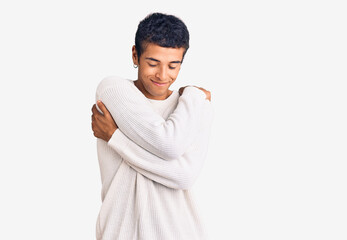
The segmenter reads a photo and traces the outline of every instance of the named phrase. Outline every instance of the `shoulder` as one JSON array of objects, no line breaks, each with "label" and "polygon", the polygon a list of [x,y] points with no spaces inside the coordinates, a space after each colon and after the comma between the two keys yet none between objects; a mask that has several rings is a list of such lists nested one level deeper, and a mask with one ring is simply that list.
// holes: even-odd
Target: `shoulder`
[{"label": "shoulder", "polygon": [[99,94],[100,94],[106,90],[112,88],[117,90],[118,89],[123,89],[131,87],[131,80],[127,79],[117,76],[108,76],[104,78],[98,83],[96,91],[98,95]]}]

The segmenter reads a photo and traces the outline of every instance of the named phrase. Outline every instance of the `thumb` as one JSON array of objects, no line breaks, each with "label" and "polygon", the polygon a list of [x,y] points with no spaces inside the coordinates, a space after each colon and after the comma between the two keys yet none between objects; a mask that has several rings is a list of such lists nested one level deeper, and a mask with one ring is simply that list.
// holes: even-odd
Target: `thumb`
[{"label": "thumb", "polygon": [[97,105],[104,115],[107,114],[107,110],[104,104],[99,100],[97,101]]},{"label": "thumb", "polygon": [[185,87],[181,87],[179,90],[179,95],[182,95]]}]

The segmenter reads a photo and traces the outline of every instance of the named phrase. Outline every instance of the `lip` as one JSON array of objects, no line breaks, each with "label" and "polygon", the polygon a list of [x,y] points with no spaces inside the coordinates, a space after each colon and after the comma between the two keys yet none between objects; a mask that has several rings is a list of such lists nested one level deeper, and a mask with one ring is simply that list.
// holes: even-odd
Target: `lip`
[{"label": "lip", "polygon": [[164,86],[168,84],[169,83],[159,83],[152,80],[151,81],[157,86]]}]

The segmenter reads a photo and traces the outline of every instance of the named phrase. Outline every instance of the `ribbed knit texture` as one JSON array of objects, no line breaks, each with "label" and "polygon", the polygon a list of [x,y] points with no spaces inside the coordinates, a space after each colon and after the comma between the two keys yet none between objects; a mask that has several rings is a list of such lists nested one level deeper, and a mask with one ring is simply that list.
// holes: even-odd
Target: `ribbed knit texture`
[{"label": "ribbed knit texture", "polygon": [[106,106],[119,128],[115,131],[109,143],[97,138],[97,148],[102,184],[101,198],[102,202],[96,225],[96,240],[105,240],[202,240],[207,239],[207,233],[198,213],[198,209],[193,196],[192,187],[202,169],[206,157],[214,111],[211,102],[205,99],[205,93],[194,86],[186,87],[181,97],[175,89],[166,100],[154,100],[146,98],[137,88],[133,81],[113,76],[103,79],[97,87],[96,100],[101,100]]}]

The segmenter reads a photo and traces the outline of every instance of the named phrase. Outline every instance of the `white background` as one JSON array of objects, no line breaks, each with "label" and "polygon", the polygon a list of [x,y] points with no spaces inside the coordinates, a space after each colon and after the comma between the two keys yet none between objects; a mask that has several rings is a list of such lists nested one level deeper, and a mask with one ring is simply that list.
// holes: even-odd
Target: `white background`
[{"label": "white background", "polygon": [[347,239],[347,179],[346,175],[347,119],[346,75],[347,53],[347,10],[342,1],[219,1],[77,1],[73,0],[37,1],[1,1],[0,6],[0,102],[1,106],[0,131],[1,140],[0,163],[0,239],[95,239],[95,223],[101,203],[101,182],[96,152],[96,142],[91,130],[91,110],[97,84],[104,76],[115,75],[136,79],[136,70],[132,68],[131,51],[138,23],[149,13],[157,11],[176,15],[186,23],[191,35],[191,47],[188,51],[179,77],[171,89],[190,84],[201,86],[211,91],[215,112],[215,117],[207,162],[195,186],[195,192],[212,240],[303,239]]}]

